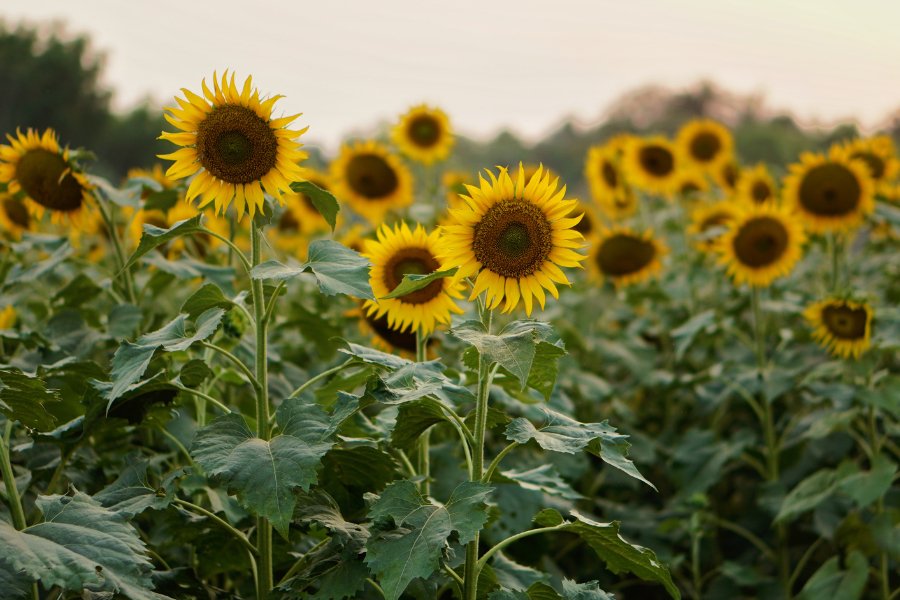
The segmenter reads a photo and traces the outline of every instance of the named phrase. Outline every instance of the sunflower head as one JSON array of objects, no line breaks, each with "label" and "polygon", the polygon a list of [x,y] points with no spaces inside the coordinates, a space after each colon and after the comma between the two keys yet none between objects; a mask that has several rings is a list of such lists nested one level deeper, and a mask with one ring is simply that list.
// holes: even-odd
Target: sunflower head
[{"label": "sunflower head", "polygon": [[0,183],[6,184],[8,192],[14,196],[21,194],[29,211],[36,219],[40,219],[46,211],[54,222],[60,222],[64,219],[78,220],[84,209],[90,205],[92,188],[85,175],[71,158],[68,148],[60,147],[56,134],[51,128],[41,134],[29,128],[25,133],[18,131],[16,136],[7,135],[10,145],[0,146]]},{"label": "sunflower head", "polygon": [[709,119],[697,119],[687,122],[678,132],[676,142],[683,156],[691,163],[700,169],[708,173],[715,173],[718,167],[731,159],[733,152],[733,139],[730,131],[720,123]]},{"label": "sunflower head", "polygon": [[486,171],[488,179],[479,176],[479,186],[467,186],[468,195],[463,196],[466,206],[450,210],[450,223],[443,227],[441,269],[458,268],[457,278],[475,277],[470,301],[484,292],[486,307],[495,308],[505,301],[503,312],[510,312],[523,300],[527,314],[531,314],[535,298],[543,309],[545,302],[545,289],[557,298],[556,284],[570,284],[560,267],[578,267],[584,256],[576,252],[583,244],[583,235],[575,229],[580,219],[567,216],[577,207],[577,201],[565,199],[566,187],[558,188],[558,178],[552,178],[540,166],[530,179],[526,179],[524,169],[520,164],[515,181],[504,167],[497,173]]},{"label": "sunflower head", "polygon": [[374,225],[380,224],[388,212],[408,206],[413,202],[413,190],[412,177],[408,169],[395,154],[391,153],[383,144],[372,140],[353,143],[342,147],[339,157],[331,164],[330,172],[336,196],[349,204],[354,211],[367,219]]},{"label": "sunflower head", "polygon": [[787,210],[771,204],[751,206],[741,211],[731,223],[728,230],[717,241],[715,249],[719,256],[719,263],[725,265],[736,285],[746,283],[756,287],[768,287],[777,278],[788,275],[801,257],[806,236],[802,228]]},{"label": "sunflower head", "polygon": [[263,211],[264,191],[283,205],[283,195],[291,192],[290,183],[303,180],[299,164],[306,156],[296,139],[307,130],[291,130],[286,127],[301,115],[271,118],[275,102],[282,97],[278,95],[262,100],[257,89],[252,87],[252,78],[248,77],[240,89],[236,86],[234,73],[229,78],[227,70],[220,78],[213,73],[213,91],[208,87],[205,78],[202,83],[202,96],[183,88],[184,98],[176,97],[177,107],[169,107],[164,117],[178,132],[163,132],[161,137],[183,148],[159,158],[175,161],[166,172],[166,176],[176,179],[194,176],[187,190],[186,198],[189,203],[198,198],[201,208],[212,203],[218,215],[234,203],[238,219],[247,211],[252,218],[256,211]]},{"label": "sunflower head", "polygon": [[19,239],[22,232],[32,230],[34,226],[34,221],[25,204],[10,194],[6,193],[0,193],[0,229],[7,235],[14,239]]},{"label": "sunflower head", "polygon": [[727,160],[716,166],[713,172],[713,178],[719,187],[724,191],[730,194],[735,193],[743,172],[739,164],[732,157]]},{"label": "sunflower head", "polygon": [[856,139],[836,147],[832,151],[847,159],[854,160],[860,160],[864,162],[873,181],[878,185],[893,181],[900,172],[900,160],[897,159],[892,137],[885,135],[864,139]]},{"label": "sunflower head", "polygon": [[845,358],[857,358],[870,347],[873,310],[867,303],[835,298],[829,298],[812,304],[804,311],[804,315],[813,330],[813,337],[833,355]]},{"label": "sunflower head", "polygon": [[686,200],[694,200],[709,191],[709,182],[706,176],[699,169],[693,168],[684,168],[676,174],[677,181],[675,185],[676,192],[679,198]]},{"label": "sunflower head", "polygon": [[449,155],[454,143],[454,139],[447,116],[441,109],[420,105],[410,109],[407,113],[401,116],[399,122],[392,130],[392,139],[403,154],[416,161],[426,165],[443,160]]},{"label": "sunflower head", "polygon": [[472,176],[469,172],[465,171],[450,170],[443,173],[442,178],[442,186],[445,192],[447,207],[455,208],[463,204],[459,196],[466,194],[466,184],[470,184],[474,181]]},{"label": "sunflower head", "polygon": [[359,253],[363,252],[366,239],[370,237],[372,232],[370,228],[360,223],[354,223],[341,234],[338,240],[341,244]]},{"label": "sunflower head", "polygon": [[702,251],[709,252],[715,249],[717,239],[737,217],[740,212],[736,205],[732,202],[727,200],[723,200],[714,203],[697,206],[691,213],[691,223],[687,230],[688,235],[695,238],[695,246]]},{"label": "sunflower head", "polygon": [[666,196],[675,191],[677,183],[677,174],[683,162],[675,145],[661,135],[645,138],[636,138],[626,147],[623,159],[623,165],[628,181],[633,183],[636,187],[648,192]]},{"label": "sunflower head", "polygon": [[625,195],[627,187],[619,165],[619,156],[617,150],[607,146],[594,146],[589,149],[585,163],[584,175],[589,185],[592,197],[596,202],[601,204],[607,202],[612,198],[619,197]]},{"label": "sunflower head", "polygon": [[161,164],[155,163],[151,169],[137,168],[129,169],[126,176],[126,180],[141,179],[155,182],[161,189],[166,190],[175,188],[177,184],[176,180],[171,178],[166,175]]},{"label": "sunflower head", "polygon": [[648,230],[643,233],[638,233],[629,228],[617,226],[601,232],[597,240],[593,243],[589,260],[590,271],[597,281],[609,280],[618,287],[632,285],[646,280],[660,271],[662,267],[661,259],[668,251],[664,243],[653,235],[652,231]]},{"label": "sunflower head", "polygon": [[788,206],[801,216],[808,230],[815,233],[821,233],[851,229],[861,224],[865,217],[874,210],[874,185],[865,162],[858,159],[848,159],[840,151],[832,151],[829,156],[810,153],[802,154],[800,163],[789,166],[790,173],[784,180],[784,198]]},{"label": "sunflower head", "polygon": [[750,204],[763,204],[777,201],[778,191],[774,180],[762,162],[754,167],[743,170],[737,183],[735,190],[737,198],[742,202]]}]

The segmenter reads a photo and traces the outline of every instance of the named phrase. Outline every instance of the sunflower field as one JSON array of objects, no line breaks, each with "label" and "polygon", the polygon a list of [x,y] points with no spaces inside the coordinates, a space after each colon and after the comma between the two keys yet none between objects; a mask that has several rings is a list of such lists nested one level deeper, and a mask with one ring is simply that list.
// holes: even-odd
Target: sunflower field
[{"label": "sunflower field", "polygon": [[667,598],[900,599],[900,259],[900,161],[888,135],[846,140],[786,164],[744,164],[728,128],[708,118],[684,122],[677,132],[613,135],[585,153],[582,181],[563,182],[551,164],[460,165],[450,118],[436,106],[415,105],[378,136],[348,141],[328,163],[309,157],[302,144],[306,123],[277,109],[280,96],[226,71],[182,89],[165,113],[170,150],[153,170],[134,170],[121,182],[92,174],[93,155],[48,130],[20,127],[0,147],[0,599],[299,599],[622,600]]}]

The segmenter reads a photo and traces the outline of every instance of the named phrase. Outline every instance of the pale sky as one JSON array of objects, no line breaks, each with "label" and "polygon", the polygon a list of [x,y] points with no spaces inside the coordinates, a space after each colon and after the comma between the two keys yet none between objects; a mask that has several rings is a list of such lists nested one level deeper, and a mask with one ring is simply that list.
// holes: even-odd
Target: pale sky
[{"label": "pale sky", "polygon": [[3,0],[0,17],[8,21],[64,20],[69,31],[90,33],[96,48],[108,54],[104,82],[116,91],[115,106],[128,108],[146,96],[167,104],[182,86],[199,92],[200,79],[228,66],[242,77],[250,73],[263,94],[286,94],[277,106],[286,114],[301,113],[310,130],[305,139],[331,150],[346,133],[368,129],[422,101],[442,106],[460,132],[483,139],[506,127],[533,139],[550,132],[567,115],[586,123],[595,122],[618,95],[649,82],[678,87],[709,78],[738,93],[763,93],[771,107],[787,109],[805,121],[857,120],[866,127],[877,125],[900,104],[900,0],[527,0],[471,1],[221,0],[210,2],[176,0]]}]

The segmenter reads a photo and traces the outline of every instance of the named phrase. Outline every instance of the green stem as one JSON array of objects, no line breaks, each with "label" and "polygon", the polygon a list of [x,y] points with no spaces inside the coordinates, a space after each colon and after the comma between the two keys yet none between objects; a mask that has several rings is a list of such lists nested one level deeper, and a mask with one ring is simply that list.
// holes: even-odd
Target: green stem
[{"label": "green stem", "polygon": [[[253,303],[256,339],[255,360],[255,378],[256,400],[257,437],[268,441],[270,434],[268,392],[266,307],[262,280],[251,279],[251,290]],[[273,585],[272,540],[272,526],[266,517],[257,517],[257,550],[260,556],[259,573],[257,580],[257,600],[266,600]],[[251,225],[251,269],[261,263],[262,231],[254,221]]]},{"label": "green stem", "polygon": [[136,306],[137,302],[130,268],[125,268],[126,261],[117,230],[114,225],[113,221],[105,205],[105,202],[97,198],[96,204],[109,234],[109,237],[112,242],[117,262],[117,268],[123,280],[123,286],[130,303]]},{"label": "green stem", "polygon": [[232,412],[229,408],[220,401],[209,395],[202,392],[173,382],[172,385],[183,392],[191,394],[208,402],[209,402],[227,414]]},{"label": "green stem", "polygon": [[753,315],[754,337],[754,344],[758,371],[761,378],[766,365],[766,360],[764,334],[764,325],[762,317],[760,294],[760,289],[753,285],[751,295],[751,302]]},{"label": "green stem", "polygon": [[504,457],[515,448],[519,446],[519,442],[512,442],[506,446],[492,461],[485,472],[482,478],[482,482],[489,483],[495,471]]},{"label": "green stem", "polygon": [[833,232],[828,237],[828,245],[831,258],[831,276],[830,289],[832,293],[837,293],[840,282],[840,257],[843,244],[842,244],[838,234]]},{"label": "green stem", "polygon": [[[200,231],[225,243],[229,248],[233,255],[238,257],[239,261],[248,274],[249,274],[255,264],[251,264],[241,250],[236,245],[233,241],[226,237],[204,227],[200,227]],[[251,236],[253,228],[256,228],[255,223],[251,228]]]},{"label": "green stem", "polygon": [[[512,543],[530,536],[556,531],[566,524],[564,524],[533,529],[515,534],[499,542],[485,553],[477,562],[475,569],[477,581],[477,575],[490,559],[493,555]],[[468,574],[466,579],[468,583]]]},{"label": "green stem", "polygon": [[7,420],[6,422],[4,435],[0,444],[0,473],[3,477],[6,489],[12,517],[15,528],[20,531],[25,529],[27,525],[20,497],[15,483],[15,479],[10,459],[9,443],[10,445],[13,424],[11,420]]},{"label": "green stem", "polygon": [[771,560],[775,560],[775,552],[764,542],[757,536],[739,524],[714,516],[709,516],[710,521],[717,526],[730,531],[739,535],[755,546],[767,558]]},{"label": "green stem", "polygon": [[317,550],[331,541],[331,537],[325,537],[302,555],[296,561],[280,580],[278,584],[279,586],[283,584],[299,572],[305,563],[313,554]]},{"label": "green stem", "polygon": [[245,547],[254,556],[258,555],[257,550],[245,535],[219,516],[203,507],[188,501],[178,498],[174,498],[173,502],[185,508],[209,518],[218,525],[227,531]]},{"label": "green stem", "polygon": [[77,448],[79,444],[76,443],[69,449],[61,454],[60,461],[51,476],[50,480],[47,485],[47,487],[43,495],[50,495],[54,493],[59,481],[61,478],[66,465],[71,456]]},{"label": "green stem", "polygon": [[[418,452],[417,459],[418,473],[423,479],[420,488],[422,494],[427,498],[430,494],[430,442],[431,428],[428,428],[421,434],[418,445]],[[420,327],[416,329],[416,362],[426,362],[426,355],[428,335],[423,332]]]},{"label": "green stem", "polygon": [[[237,367],[247,378],[253,387],[257,390],[257,395],[262,384],[258,376],[258,369],[256,375],[239,359],[231,353],[223,348],[212,343],[201,340],[199,343],[204,347],[213,351],[221,355]],[[257,338],[259,337],[257,333]]]},{"label": "green stem", "polygon": [[356,361],[356,358],[352,358],[339,365],[315,375],[302,384],[290,394],[289,398],[293,398],[297,397],[314,384],[342,370]]}]

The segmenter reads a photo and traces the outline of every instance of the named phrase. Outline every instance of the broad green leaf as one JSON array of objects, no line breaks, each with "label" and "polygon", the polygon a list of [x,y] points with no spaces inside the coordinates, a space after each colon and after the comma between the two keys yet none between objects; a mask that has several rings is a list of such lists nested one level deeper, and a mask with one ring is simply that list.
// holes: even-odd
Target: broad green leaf
[{"label": "broad green leaf", "polygon": [[511,469],[500,472],[502,477],[518,484],[522,488],[536,491],[574,501],[582,499],[581,495],[574,490],[568,483],[563,480],[553,465],[548,463],[534,468],[525,470],[519,469]]},{"label": "broad green leaf", "polygon": [[183,385],[190,388],[196,388],[205,381],[213,377],[214,373],[203,359],[192,359],[183,365],[178,376],[178,381]]},{"label": "broad green leaf", "polygon": [[147,475],[148,462],[143,459],[128,465],[114,482],[96,494],[92,498],[109,510],[122,515],[128,519],[148,509],[162,510],[169,506],[174,497],[174,481],[185,474],[185,469],[178,469],[167,477],[158,487],[152,486],[149,482]]},{"label": "broad green leaf", "polygon": [[707,328],[715,322],[716,314],[714,310],[710,309],[693,316],[687,321],[675,329],[670,332],[675,342],[675,350],[676,360],[681,360],[687,350],[693,342],[698,333]]},{"label": "broad green leaf", "polygon": [[17,572],[9,565],[0,560],[0,598],[7,600],[20,600],[31,596],[31,582],[29,578],[23,574]]},{"label": "broad green leaf", "polygon": [[799,600],[819,600],[824,599],[857,600],[862,596],[868,576],[868,562],[863,554],[858,551],[852,551],[847,559],[847,571],[841,570],[838,557],[832,557],[821,566],[804,585],[800,593],[795,598]]},{"label": "broad green leaf", "polygon": [[317,490],[313,492],[297,492],[298,501],[295,513],[295,519],[301,523],[315,523],[329,531],[332,535],[343,543],[357,543],[360,550],[369,536],[369,531],[363,526],[345,520],[335,500],[326,492],[322,490]]},{"label": "broad green leaf", "polygon": [[73,247],[66,240],[47,258],[34,263],[17,263],[13,265],[3,283],[5,287],[15,284],[34,281],[50,273],[73,253]]},{"label": "broad green leaf", "polygon": [[257,266],[252,270],[251,275],[254,279],[275,280],[288,280],[308,271],[315,275],[320,291],[327,295],[343,294],[364,299],[375,299],[369,283],[370,262],[351,249],[331,240],[317,240],[310,243],[307,261],[296,266],[288,266],[275,261],[268,261]]},{"label": "broad green leaf", "polygon": [[853,499],[858,508],[866,508],[887,492],[890,488],[897,470],[897,465],[884,455],[877,455],[874,460],[871,470],[854,473],[842,479],[839,483],[839,489]]},{"label": "broad green leaf", "polygon": [[53,298],[54,301],[60,301],[66,306],[76,308],[80,306],[85,302],[94,299],[102,293],[102,289],[94,283],[93,279],[87,276],[83,273],[80,273],[57,293]]},{"label": "broad green leaf", "polygon": [[631,460],[627,458],[628,443],[627,436],[617,433],[615,428],[611,426],[605,421],[601,423],[581,423],[565,415],[542,407],[546,422],[539,428],[534,426],[527,418],[516,418],[508,425],[505,432],[507,439],[524,445],[533,439],[545,450],[573,454],[583,450],[595,455],[608,464],[656,489],[653,485],[641,475]]},{"label": "broad green leaf", "polygon": [[401,404],[429,396],[439,397],[449,403],[473,401],[474,397],[468,389],[453,382],[444,375],[444,366],[437,360],[420,363],[407,363],[389,374],[380,376],[368,383],[366,391],[367,395],[383,404]]},{"label": "broad green leaf", "polygon": [[858,396],[864,403],[886,411],[896,419],[900,419],[900,376],[895,375],[891,375],[882,379],[878,389],[863,389],[858,391]]},{"label": "broad green leaf", "polygon": [[777,522],[790,521],[795,517],[816,507],[834,494],[840,479],[836,470],[830,469],[822,469],[805,478],[785,496],[775,520]]},{"label": "broad green leaf", "polygon": [[488,596],[488,600],[614,600],[613,596],[600,589],[598,582],[594,581],[581,584],[564,578],[562,582],[563,592],[559,593],[546,582],[535,582],[525,590],[502,589],[493,592]]},{"label": "broad green leaf", "polygon": [[140,308],[131,304],[123,304],[115,306],[110,312],[107,321],[107,330],[110,336],[117,339],[123,339],[132,336],[141,324],[143,316]]},{"label": "broad green leaf", "polygon": [[368,347],[349,342],[344,342],[344,346],[338,350],[345,354],[355,357],[364,362],[393,369],[398,369],[406,365],[412,364],[412,361],[406,359],[396,355],[387,353]]},{"label": "broad green leaf", "polygon": [[[160,372],[149,378],[141,380],[125,388],[117,398],[107,401],[104,406],[97,405],[88,411],[88,429],[98,419],[102,417],[126,419],[130,424],[139,424],[143,421],[147,414],[154,406],[170,404],[178,394],[178,389],[167,380],[165,372]],[[93,380],[92,387],[106,397],[113,385],[113,383]]]},{"label": "broad green leaf", "polygon": [[219,287],[213,283],[206,283],[189,297],[182,305],[181,312],[186,313],[193,319],[196,319],[199,315],[208,310],[214,308],[219,308],[227,310],[232,307],[233,302],[225,296]]},{"label": "broad green leaf", "polygon": [[99,176],[88,174],[88,179],[102,195],[107,200],[119,206],[136,209],[140,207],[141,199],[141,188],[134,186],[127,186],[121,189],[117,188],[104,178]]},{"label": "broad green leaf", "polygon": [[415,578],[427,578],[440,567],[440,559],[451,535],[455,531],[460,545],[471,541],[487,520],[487,508],[485,502],[491,488],[480,483],[466,482],[458,485],[445,505],[432,504],[423,498],[412,481],[402,480],[389,485],[370,507],[369,518],[378,523],[393,522],[394,529],[383,529],[374,534],[367,543],[366,562],[372,571],[377,574],[387,600],[397,600]]},{"label": "broad green leaf", "polygon": [[497,552],[493,557],[490,565],[493,569],[498,583],[503,587],[513,590],[525,590],[530,586],[537,582],[547,583],[549,580],[549,575],[536,569],[517,563],[501,552]]},{"label": "broad green leaf", "polygon": [[422,433],[438,423],[445,422],[452,422],[441,402],[433,398],[421,398],[401,404],[396,419],[396,423],[392,432],[391,441],[394,446],[406,450],[412,449],[418,441]]},{"label": "broad green leaf", "polygon": [[341,208],[332,193],[319,187],[310,181],[292,182],[291,189],[295,192],[306,195],[334,232],[336,225],[336,217]]},{"label": "broad green leaf", "polygon": [[26,374],[13,366],[0,370],[0,411],[9,419],[18,421],[27,427],[41,431],[47,431],[53,429],[56,423],[56,418],[43,407],[45,402],[59,402],[62,398],[57,390],[47,389],[43,380]]},{"label": "broad green leaf", "polygon": [[85,494],[77,492],[74,496],[39,496],[35,503],[44,516],[44,521],[19,531],[0,520],[0,539],[4,540],[5,551],[0,554],[0,561],[25,574],[34,580],[39,580],[46,589],[56,586],[69,591],[78,592],[84,589],[94,592],[109,592],[121,594],[133,600],[161,600],[167,597],[152,592],[151,565],[144,544],[122,515],[105,508]]},{"label": "broad green leaf", "polygon": [[167,229],[157,227],[150,224],[144,224],[143,234],[137,248],[124,265],[124,269],[130,268],[142,257],[154,249],[178,237],[200,232],[202,228],[202,214],[198,214],[192,218],[177,222],[171,227]]},{"label": "broad green leaf", "polygon": [[559,345],[545,341],[540,341],[536,347],[534,360],[526,382],[527,387],[534,389],[541,393],[546,401],[550,400],[558,375],[558,362],[560,358],[566,355],[565,349]]},{"label": "broad green leaf", "polygon": [[405,274],[401,282],[388,294],[379,299],[389,299],[402,297],[419,290],[423,289],[435,281],[455,275],[459,268],[455,267],[447,270],[440,270],[427,274]]},{"label": "broad green leaf", "polygon": [[308,490],[317,480],[317,470],[322,459],[334,443],[325,440],[340,426],[320,409],[299,399],[290,399],[283,402],[276,413],[276,421],[280,433],[269,440],[258,438],[252,433],[243,417],[235,413],[218,417],[208,426],[198,431],[190,453],[209,476],[221,480],[243,506],[258,515],[267,517],[285,538],[296,504],[295,489]]}]

